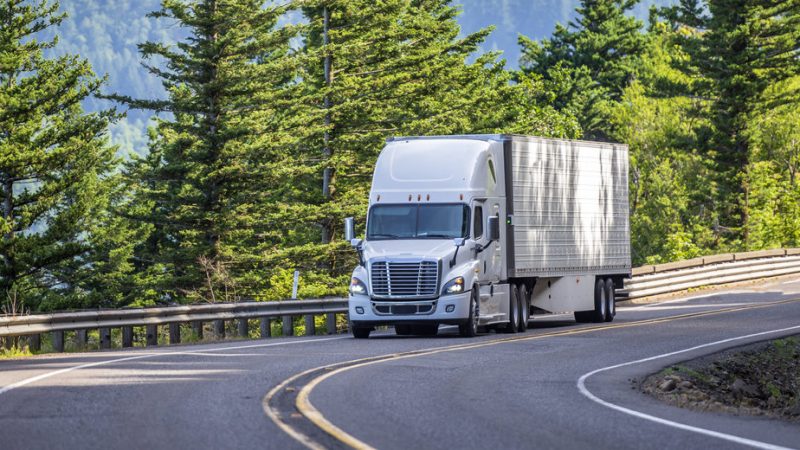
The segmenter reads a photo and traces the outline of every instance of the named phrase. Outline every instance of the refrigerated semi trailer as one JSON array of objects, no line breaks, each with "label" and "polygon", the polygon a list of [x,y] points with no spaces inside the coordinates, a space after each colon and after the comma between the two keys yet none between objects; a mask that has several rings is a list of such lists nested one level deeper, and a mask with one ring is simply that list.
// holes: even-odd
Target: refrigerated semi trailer
[{"label": "refrigerated semi trailer", "polygon": [[349,290],[349,318],[355,338],[367,338],[377,325],[393,325],[397,334],[436,334],[440,324],[457,325],[462,336],[475,336],[479,330],[495,328],[510,333],[523,332],[534,314],[573,313],[578,322],[612,321],[615,315],[615,292],[631,274],[628,192],[628,148],[625,144],[554,139],[529,136],[500,134],[482,135],[397,137],[389,139],[377,159],[369,198],[364,238],[355,238],[353,218],[345,219],[345,236],[358,253],[359,265],[353,270]]}]

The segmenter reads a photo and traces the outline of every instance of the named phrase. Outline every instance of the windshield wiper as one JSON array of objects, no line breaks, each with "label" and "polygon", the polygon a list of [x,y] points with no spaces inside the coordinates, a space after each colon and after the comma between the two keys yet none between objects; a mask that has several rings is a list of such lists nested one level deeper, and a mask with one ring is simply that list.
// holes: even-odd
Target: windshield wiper
[{"label": "windshield wiper", "polygon": [[391,238],[396,239],[403,238],[403,236],[401,236],[393,234],[375,233],[368,236],[371,238]]},{"label": "windshield wiper", "polygon": [[424,233],[426,234],[420,234],[416,236],[418,237],[433,238],[440,238],[451,239],[452,237],[451,235],[430,233],[432,234]]}]

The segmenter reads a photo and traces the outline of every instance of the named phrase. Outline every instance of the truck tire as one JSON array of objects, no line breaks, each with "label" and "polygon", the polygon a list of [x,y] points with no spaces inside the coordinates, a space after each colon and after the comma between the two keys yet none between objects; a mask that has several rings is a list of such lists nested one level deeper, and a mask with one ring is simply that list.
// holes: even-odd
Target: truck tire
[{"label": "truck tire", "polygon": [[401,324],[399,324],[394,326],[396,334],[400,336],[404,336],[411,335],[412,333],[412,329],[411,325]]},{"label": "truck tire", "polygon": [[530,298],[526,287],[524,283],[519,284],[519,291],[520,319],[518,329],[521,332],[525,332],[528,327],[528,322],[530,318]]},{"label": "truck tire", "polygon": [[606,321],[606,314],[608,305],[606,292],[607,292],[605,280],[602,278],[597,278],[594,291],[594,304],[595,306],[592,317],[592,322],[599,323]]},{"label": "truck tire", "polygon": [[505,333],[517,333],[519,330],[519,324],[520,318],[519,318],[521,307],[520,309],[519,293],[517,285],[511,283],[510,287],[509,304],[509,321],[505,329]]},{"label": "truck tire", "polygon": [[607,322],[611,322],[616,314],[615,301],[615,289],[613,281],[610,277],[605,281],[606,297],[607,302],[605,320]]},{"label": "truck tire", "polygon": [[471,292],[469,310],[470,308],[470,313],[466,323],[459,325],[459,334],[463,337],[473,337],[477,336],[479,312],[478,292],[476,288],[473,288]]},{"label": "truck tire", "polygon": [[372,330],[372,328],[364,327],[354,327],[353,326],[352,331],[354,338],[359,339],[367,339],[369,336]]}]

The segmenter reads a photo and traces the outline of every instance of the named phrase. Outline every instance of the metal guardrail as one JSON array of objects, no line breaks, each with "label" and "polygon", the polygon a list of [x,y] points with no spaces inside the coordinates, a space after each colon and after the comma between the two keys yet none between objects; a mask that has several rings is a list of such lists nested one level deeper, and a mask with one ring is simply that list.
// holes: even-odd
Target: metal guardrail
[{"label": "metal guardrail", "polygon": [[[39,350],[43,333],[50,333],[52,350],[60,353],[65,347],[65,332],[75,331],[76,348],[86,345],[87,330],[99,330],[99,347],[112,348],[111,329],[121,329],[121,347],[133,347],[135,326],[144,328],[146,346],[158,345],[159,326],[168,326],[168,337],[171,344],[181,343],[181,324],[190,324],[195,338],[203,338],[204,323],[212,323],[213,334],[219,339],[225,337],[225,321],[237,321],[237,336],[249,337],[250,320],[259,319],[260,337],[265,338],[271,336],[271,322],[280,319],[283,336],[293,335],[293,317],[305,316],[305,335],[316,334],[315,316],[326,315],[326,333],[336,333],[336,314],[347,314],[347,299],[341,298],[271,302],[250,302],[194,305],[152,308],[104,310],[0,317],[0,337],[5,337],[7,347],[15,338],[26,336],[30,349]],[[717,255],[658,265],[648,265],[632,270],[632,278],[625,281],[625,289],[619,291],[618,300],[640,298],[677,292],[692,288],[800,273],[800,249],[779,249],[773,250]]]},{"label": "metal guardrail", "polygon": [[[51,333],[52,347],[55,352],[64,351],[64,331],[76,331],[76,341],[78,348],[86,344],[86,330],[99,329],[99,343],[101,348],[111,348],[111,328],[122,328],[122,347],[132,347],[134,339],[134,327],[145,327],[147,346],[158,345],[158,326],[169,325],[169,343],[174,344],[181,342],[181,324],[190,323],[196,338],[203,338],[204,322],[212,322],[214,335],[219,339],[225,336],[225,321],[238,321],[237,334],[241,337],[249,337],[249,320],[260,319],[260,337],[271,336],[271,321],[280,319],[282,326],[282,334],[288,336],[293,335],[293,317],[304,315],[306,334],[316,334],[315,315],[325,315],[327,332],[331,334],[336,332],[336,315],[347,313],[347,298],[297,300],[273,302],[249,302],[132,309],[117,309],[0,317],[0,337],[12,337],[27,336],[29,346],[34,350],[40,349],[42,333]],[[6,338],[7,347],[11,340]]]},{"label": "metal guardrail", "polygon": [[717,255],[658,265],[645,266],[634,269],[632,278],[625,281],[625,288],[619,292],[620,298],[633,299],[678,292],[693,288],[746,281],[800,273],[800,249],[792,248]]}]

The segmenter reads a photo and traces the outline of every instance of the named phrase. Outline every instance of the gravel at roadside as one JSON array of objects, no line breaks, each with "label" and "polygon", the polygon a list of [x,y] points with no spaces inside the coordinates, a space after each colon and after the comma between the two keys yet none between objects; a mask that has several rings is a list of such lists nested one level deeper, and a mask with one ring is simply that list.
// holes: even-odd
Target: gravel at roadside
[{"label": "gravel at roadside", "polygon": [[672,405],[695,410],[721,412],[734,414],[767,416],[800,423],[800,335],[792,337],[753,344],[671,366],[638,382],[642,391]]}]

